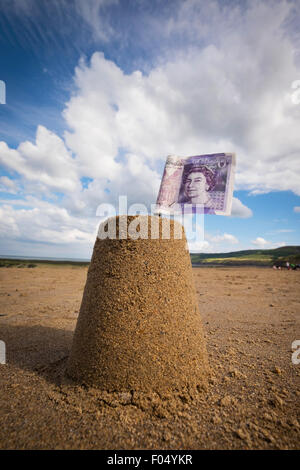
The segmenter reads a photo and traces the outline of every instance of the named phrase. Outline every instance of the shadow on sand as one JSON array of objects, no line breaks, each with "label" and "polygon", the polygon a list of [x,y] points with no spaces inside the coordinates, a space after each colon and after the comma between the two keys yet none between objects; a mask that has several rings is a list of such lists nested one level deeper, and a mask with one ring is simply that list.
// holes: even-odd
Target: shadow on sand
[{"label": "shadow on sand", "polygon": [[28,371],[34,372],[46,379],[56,384],[60,384],[61,380],[72,343],[73,331],[42,326],[36,325],[32,326],[4,325],[0,323],[0,339],[4,341],[6,345],[6,364]]}]

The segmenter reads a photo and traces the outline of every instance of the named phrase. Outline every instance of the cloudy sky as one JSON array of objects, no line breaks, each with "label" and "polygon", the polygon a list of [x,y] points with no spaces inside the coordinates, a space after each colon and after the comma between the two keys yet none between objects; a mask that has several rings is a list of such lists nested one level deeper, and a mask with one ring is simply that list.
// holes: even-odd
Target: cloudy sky
[{"label": "cloudy sky", "polygon": [[100,203],[116,203],[119,195],[127,195],[129,204],[136,203],[150,204],[155,202],[166,156],[170,154],[193,155],[220,152],[236,152],[237,166],[232,217],[205,215],[205,242],[191,244],[191,250],[226,251],[300,244],[300,1],[173,0],[0,0],[0,79],[6,83],[6,104],[0,104],[0,255],[11,255],[86,258],[90,256],[99,222],[96,211]]}]

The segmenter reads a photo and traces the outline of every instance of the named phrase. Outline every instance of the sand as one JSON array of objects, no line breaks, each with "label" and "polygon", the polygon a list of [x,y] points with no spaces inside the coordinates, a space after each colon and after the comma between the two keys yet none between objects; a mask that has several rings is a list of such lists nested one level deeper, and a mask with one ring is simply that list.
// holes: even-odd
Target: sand
[{"label": "sand", "polygon": [[83,267],[44,266],[31,269],[0,268],[0,339],[7,343],[7,365],[0,365],[0,448],[5,449],[260,449],[300,449],[300,366],[291,363],[291,343],[300,337],[299,302],[300,272],[276,271],[260,268],[194,268],[193,272],[207,346],[211,374],[207,388],[192,396],[187,392],[167,395],[134,393],[107,393],[92,387],[77,385],[63,377],[81,302],[88,269]]},{"label": "sand", "polygon": [[[123,216],[110,219],[118,224],[120,219],[126,225],[139,220],[146,229],[144,239],[96,239],[70,355],[66,370],[68,375],[79,383],[94,386],[106,391],[128,392],[145,391],[156,392],[187,391],[191,394],[207,384],[208,364],[200,313],[196,295],[191,263],[183,228],[178,222],[170,221],[171,238],[167,239],[162,238],[162,228],[167,219],[146,216],[134,217]],[[151,222],[157,223],[157,239],[151,239]],[[181,235],[180,239],[173,238],[174,226]]]}]

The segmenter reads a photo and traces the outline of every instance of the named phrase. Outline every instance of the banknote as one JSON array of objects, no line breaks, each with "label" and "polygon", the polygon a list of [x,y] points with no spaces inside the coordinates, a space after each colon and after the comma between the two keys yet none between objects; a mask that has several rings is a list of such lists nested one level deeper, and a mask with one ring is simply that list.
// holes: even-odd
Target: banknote
[{"label": "banknote", "polygon": [[201,155],[186,157],[181,157],[173,155],[168,156],[166,162],[162,179],[156,203],[156,214],[162,214],[190,213],[201,212],[206,214],[225,215],[230,215],[231,213],[236,158],[234,153],[217,153],[215,154]]}]

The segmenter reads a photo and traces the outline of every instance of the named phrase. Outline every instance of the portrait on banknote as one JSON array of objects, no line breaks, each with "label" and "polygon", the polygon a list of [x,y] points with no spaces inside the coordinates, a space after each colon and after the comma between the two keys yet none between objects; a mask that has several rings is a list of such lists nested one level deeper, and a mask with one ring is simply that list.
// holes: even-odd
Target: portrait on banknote
[{"label": "portrait on banknote", "polygon": [[231,153],[216,153],[218,154],[201,155],[188,157],[170,156],[167,159],[156,204],[156,213],[176,213],[183,212],[187,213],[200,212],[207,214],[226,215],[230,215],[231,212],[233,189],[235,165],[235,154]]}]

